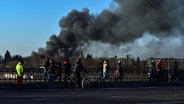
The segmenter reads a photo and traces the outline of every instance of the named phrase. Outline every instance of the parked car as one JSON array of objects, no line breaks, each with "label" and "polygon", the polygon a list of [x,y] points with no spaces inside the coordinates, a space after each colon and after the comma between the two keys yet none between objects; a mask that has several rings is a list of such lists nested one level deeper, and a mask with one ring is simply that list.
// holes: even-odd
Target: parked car
[{"label": "parked car", "polygon": [[17,75],[15,74],[11,74],[8,73],[4,74],[4,79],[16,79],[17,77]]},{"label": "parked car", "polygon": [[[17,79],[17,74],[13,74],[5,73],[4,75],[4,79]],[[30,73],[26,73],[25,75],[24,73],[23,79],[33,79],[33,75]]]},{"label": "parked car", "polygon": [[23,79],[33,79],[33,75],[30,73],[26,73],[25,75],[24,73]]}]

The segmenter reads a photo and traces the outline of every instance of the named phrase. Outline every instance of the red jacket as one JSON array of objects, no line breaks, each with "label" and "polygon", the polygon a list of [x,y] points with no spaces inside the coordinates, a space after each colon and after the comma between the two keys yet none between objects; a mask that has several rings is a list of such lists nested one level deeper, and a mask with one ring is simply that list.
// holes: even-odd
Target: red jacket
[{"label": "red jacket", "polygon": [[156,70],[159,71],[163,71],[164,69],[164,64],[160,59],[156,64]]}]

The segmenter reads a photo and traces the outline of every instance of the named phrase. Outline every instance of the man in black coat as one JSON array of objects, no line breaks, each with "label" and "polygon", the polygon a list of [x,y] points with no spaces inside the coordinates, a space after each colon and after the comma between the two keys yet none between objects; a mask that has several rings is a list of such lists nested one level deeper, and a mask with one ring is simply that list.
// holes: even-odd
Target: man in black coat
[{"label": "man in black coat", "polygon": [[65,59],[63,63],[63,67],[65,75],[64,80],[65,84],[70,78],[71,68],[71,62],[70,64],[69,59]]},{"label": "man in black coat", "polygon": [[81,72],[84,72],[82,71],[87,72],[83,65],[82,65],[80,57],[79,59],[77,59],[76,63],[75,63],[73,71],[77,79],[77,84],[80,89],[81,86]]}]

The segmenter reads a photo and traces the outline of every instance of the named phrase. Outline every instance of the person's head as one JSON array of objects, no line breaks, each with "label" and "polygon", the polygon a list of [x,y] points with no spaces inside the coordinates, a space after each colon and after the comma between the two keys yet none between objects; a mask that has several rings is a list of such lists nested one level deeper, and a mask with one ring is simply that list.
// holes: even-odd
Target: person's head
[{"label": "person's head", "polygon": [[152,60],[151,63],[154,64],[155,62],[155,60]]},{"label": "person's head", "polygon": [[23,64],[25,62],[22,60],[20,60],[21,64]]},{"label": "person's head", "polygon": [[103,64],[107,64],[107,63],[106,59],[103,63]]},{"label": "person's head", "polygon": [[81,55],[84,53],[81,51],[80,54]]},{"label": "person's head", "polygon": [[177,61],[175,61],[174,64],[177,65]]},{"label": "person's head", "polygon": [[52,58],[50,61],[50,64],[55,64],[54,60]]},{"label": "person's head", "polygon": [[121,60],[118,60],[118,64],[121,64]]}]

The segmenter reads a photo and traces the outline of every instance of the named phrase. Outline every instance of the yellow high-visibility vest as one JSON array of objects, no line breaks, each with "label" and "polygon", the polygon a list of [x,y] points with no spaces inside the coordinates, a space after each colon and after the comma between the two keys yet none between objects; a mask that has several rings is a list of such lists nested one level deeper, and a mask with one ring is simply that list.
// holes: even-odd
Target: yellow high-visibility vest
[{"label": "yellow high-visibility vest", "polygon": [[17,76],[19,77],[23,76],[23,66],[21,62],[19,62],[16,66]]}]

